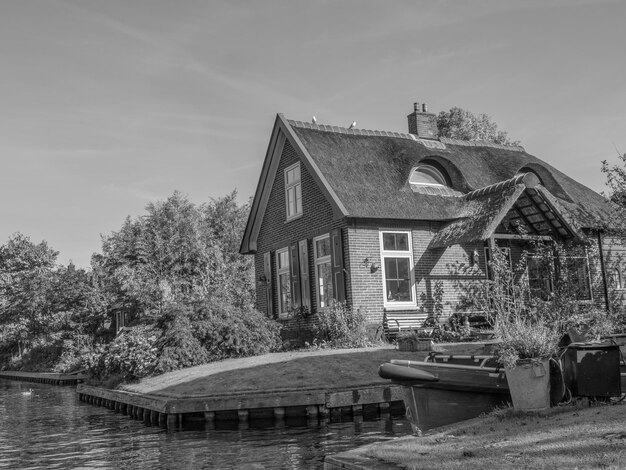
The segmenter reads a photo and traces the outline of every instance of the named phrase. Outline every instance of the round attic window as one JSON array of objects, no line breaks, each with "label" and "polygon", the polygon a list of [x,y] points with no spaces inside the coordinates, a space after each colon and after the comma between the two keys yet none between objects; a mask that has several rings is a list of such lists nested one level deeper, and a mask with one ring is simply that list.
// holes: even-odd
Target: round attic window
[{"label": "round attic window", "polygon": [[442,187],[447,186],[446,180],[442,173],[436,167],[429,165],[421,165],[414,168],[410,174],[409,183],[422,186],[431,186]]}]

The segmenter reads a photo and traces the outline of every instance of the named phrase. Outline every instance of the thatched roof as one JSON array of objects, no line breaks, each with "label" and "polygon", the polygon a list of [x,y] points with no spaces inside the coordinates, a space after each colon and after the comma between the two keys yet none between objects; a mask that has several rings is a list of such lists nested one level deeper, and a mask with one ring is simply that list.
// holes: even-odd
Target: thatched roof
[{"label": "thatched roof", "polygon": [[[437,246],[465,241],[484,239],[498,226],[522,226],[531,233],[576,236],[581,228],[598,229],[613,225],[617,208],[603,197],[518,146],[506,146],[483,142],[469,142],[450,139],[431,140],[404,133],[343,128],[288,120],[279,114],[274,127],[241,247],[241,253],[254,252],[259,231],[284,143],[289,142],[330,203],[336,217],[396,220],[425,220],[449,222],[433,243]],[[441,188],[417,188],[409,183],[410,171],[424,162],[436,167],[447,176],[449,186]],[[515,180],[522,174],[531,172],[540,179],[535,182]]]},{"label": "thatched roof", "polygon": [[351,217],[439,220],[457,220],[463,212],[466,201],[460,198],[419,193],[411,190],[408,179],[411,169],[421,162],[433,162],[443,168],[450,178],[452,188],[462,193],[467,193],[508,180],[525,171],[531,171],[539,176],[544,187],[581,227],[600,227],[611,218],[614,208],[601,196],[540,159],[529,154],[520,146],[511,147],[483,142],[467,142],[449,139],[438,141],[422,140],[413,135],[403,133],[340,128],[288,120],[290,128],[324,175]]},{"label": "thatched roof", "polygon": [[505,181],[473,191],[462,197],[465,202],[459,218],[447,224],[435,235],[430,243],[428,248],[436,248],[480,240],[485,240],[495,234],[499,227],[507,228],[509,233],[524,235],[555,236],[561,238],[581,238],[581,234],[576,224],[568,217],[566,212],[549,192],[539,185],[539,179],[532,173],[525,173]]}]

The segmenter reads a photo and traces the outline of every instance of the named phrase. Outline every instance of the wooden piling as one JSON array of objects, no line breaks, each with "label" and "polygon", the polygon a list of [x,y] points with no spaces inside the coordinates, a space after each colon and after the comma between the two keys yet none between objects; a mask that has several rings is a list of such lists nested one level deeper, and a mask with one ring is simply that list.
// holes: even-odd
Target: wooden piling
[{"label": "wooden piling", "polygon": [[167,429],[169,430],[173,430],[177,428],[178,418],[177,414],[167,414],[166,423]]},{"label": "wooden piling", "polygon": [[310,406],[307,406],[306,409],[306,416],[309,418],[317,418],[318,414],[318,406],[314,405]]}]

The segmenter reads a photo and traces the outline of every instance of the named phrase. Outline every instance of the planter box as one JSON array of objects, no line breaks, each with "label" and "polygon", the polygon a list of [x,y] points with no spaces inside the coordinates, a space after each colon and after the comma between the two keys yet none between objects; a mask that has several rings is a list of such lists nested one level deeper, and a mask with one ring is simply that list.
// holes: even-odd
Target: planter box
[{"label": "planter box", "polygon": [[514,408],[525,411],[535,411],[544,410],[550,407],[550,380],[549,359],[545,359],[538,361],[520,361],[514,369],[506,368],[506,375]]}]

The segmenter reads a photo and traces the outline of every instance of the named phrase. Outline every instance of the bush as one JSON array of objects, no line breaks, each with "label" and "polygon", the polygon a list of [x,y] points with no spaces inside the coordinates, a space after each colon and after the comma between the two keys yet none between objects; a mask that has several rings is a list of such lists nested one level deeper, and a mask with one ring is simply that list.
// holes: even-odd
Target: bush
[{"label": "bush", "polygon": [[193,326],[189,317],[194,313],[190,308],[178,305],[170,305],[157,325],[162,332],[155,346],[158,350],[158,357],[155,372],[162,373],[209,362],[210,358],[208,352],[198,339],[193,335]]},{"label": "bush", "polygon": [[76,334],[72,338],[63,340],[62,351],[58,361],[53,370],[60,373],[67,373],[87,368],[88,358],[94,354],[94,343],[92,335]]},{"label": "bush", "polygon": [[345,303],[332,300],[328,307],[323,308],[318,311],[316,323],[313,325],[314,343],[321,346],[344,348],[363,347],[371,345],[371,343],[368,339],[368,335],[365,316],[358,310],[355,311],[347,307]]},{"label": "bush", "polygon": [[43,339],[36,339],[28,350],[24,351],[21,357],[17,358],[12,367],[22,370],[37,372],[46,372],[52,370],[58,360],[61,353],[61,346],[59,341],[51,340],[49,343]]},{"label": "bush", "polygon": [[204,302],[197,309],[192,320],[195,327],[195,334],[206,350],[209,362],[228,358],[243,357],[263,354],[277,350],[281,347],[280,324],[266,316],[254,308],[245,306],[238,307],[222,302]]},{"label": "bush", "polygon": [[151,374],[155,368],[157,357],[155,343],[157,335],[153,328],[145,326],[136,326],[120,332],[113,341],[105,346],[101,345],[96,346],[90,356],[85,358],[89,372],[97,380],[104,380],[114,376],[119,377],[119,381],[134,381]]}]

